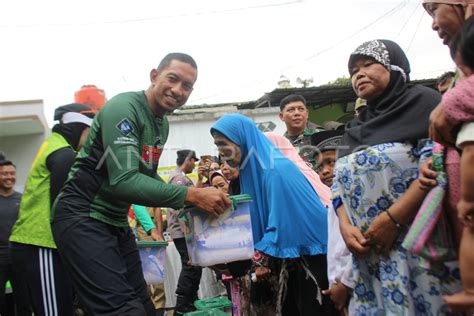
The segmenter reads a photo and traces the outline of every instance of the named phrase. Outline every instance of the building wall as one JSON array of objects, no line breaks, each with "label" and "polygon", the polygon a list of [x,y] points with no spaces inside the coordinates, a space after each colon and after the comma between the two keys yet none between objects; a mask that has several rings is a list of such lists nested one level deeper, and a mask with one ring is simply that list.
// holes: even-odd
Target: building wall
[{"label": "building wall", "polygon": [[21,100],[23,101],[0,102],[0,150],[5,154],[6,158],[12,161],[17,166],[17,180],[15,190],[22,192],[31,166],[37,151],[45,138],[50,132],[44,116],[43,100]]},{"label": "building wall", "polygon": [[[176,151],[180,149],[191,149],[195,150],[198,156],[206,154],[217,155],[217,151],[210,133],[210,128],[218,118],[227,113],[215,111],[217,112],[200,113],[181,115],[174,115],[169,117],[170,125],[170,131],[168,140],[160,160],[160,167],[174,166],[176,161]],[[264,108],[260,109],[238,111],[243,114],[249,117],[257,123],[261,123],[271,121],[276,125],[274,132],[282,134],[286,131],[285,124],[278,118],[279,108]],[[234,112],[237,113],[236,109]]]},{"label": "building wall", "polygon": [[43,134],[38,134],[34,135],[27,135],[7,137],[0,137],[1,150],[5,153],[6,157],[16,165],[17,169],[17,180],[15,188],[16,191],[22,192],[30,169],[36,154],[45,137]]},{"label": "building wall", "polygon": [[[340,121],[348,114],[345,110],[347,106],[346,104],[333,104],[325,106],[315,109],[310,108],[309,119],[312,122],[321,125],[327,121]],[[353,113],[349,113],[351,117]]]}]

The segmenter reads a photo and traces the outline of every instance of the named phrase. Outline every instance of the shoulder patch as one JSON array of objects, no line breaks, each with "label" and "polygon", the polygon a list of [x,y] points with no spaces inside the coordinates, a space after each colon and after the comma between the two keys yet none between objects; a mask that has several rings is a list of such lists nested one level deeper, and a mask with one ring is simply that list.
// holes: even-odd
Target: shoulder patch
[{"label": "shoulder patch", "polygon": [[130,121],[126,118],[125,118],[121,120],[116,126],[121,133],[126,136],[133,132],[133,127]]}]

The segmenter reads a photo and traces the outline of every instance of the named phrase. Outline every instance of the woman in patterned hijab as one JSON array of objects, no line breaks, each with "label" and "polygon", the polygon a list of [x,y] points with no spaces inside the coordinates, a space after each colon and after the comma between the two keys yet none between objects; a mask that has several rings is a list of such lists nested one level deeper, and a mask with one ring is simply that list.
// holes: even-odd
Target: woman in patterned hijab
[{"label": "woman in patterned hijab", "polygon": [[437,273],[423,267],[421,258],[406,251],[401,245],[409,225],[426,195],[420,188],[418,177],[419,164],[431,155],[432,145],[427,139],[427,130],[430,111],[440,102],[440,95],[435,90],[410,83],[410,68],[406,55],[396,43],[386,40],[374,40],[361,44],[350,56],[348,65],[354,91],[360,97],[367,100],[367,108],[359,117],[348,123],[339,148],[339,157],[336,163],[335,175],[332,187],[334,208],[338,213],[340,230],[347,247],[353,254],[353,273],[354,289],[349,308],[349,315],[445,315],[446,307],[441,298],[443,294],[453,293],[459,289],[460,281],[454,276],[458,268],[442,264],[443,273]]},{"label": "woman in patterned hijab", "polygon": [[[345,156],[362,147],[390,142],[409,142],[428,137],[428,120],[429,114],[440,101],[440,95],[432,89],[419,85],[410,85],[410,64],[405,54],[398,44],[389,40],[372,40],[361,45],[350,55],[348,66],[351,76],[354,90],[358,96],[367,100],[367,109],[357,118],[348,123],[346,127],[346,132],[342,140],[339,152],[339,157]],[[364,63],[379,64],[386,70],[385,77],[389,79],[384,85],[376,83],[373,78],[359,74],[353,76],[357,68],[356,63],[361,60],[368,60]]]}]

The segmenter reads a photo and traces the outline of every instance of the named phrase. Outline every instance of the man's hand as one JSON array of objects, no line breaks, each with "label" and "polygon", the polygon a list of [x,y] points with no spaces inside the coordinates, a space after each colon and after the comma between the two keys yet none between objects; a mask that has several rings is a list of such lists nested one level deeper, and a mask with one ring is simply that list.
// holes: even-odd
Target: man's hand
[{"label": "man's hand", "polygon": [[430,190],[437,185],[436,176],[437,178],[437,172],[436,172],[431,169],[432,167],[432,158],[428,158],[422,165],[420,169],[419,178],[420,188],[423,190],[428,191]]},{"label": "man's hand", "polygon": [[359,229],[353,225],[349,223],[345,224],[340,223],[340,227],[341,233],[348,249],[356,256],[360,258],[364,257],[369,253],[370,249],[369,242],[363,235]]},{"label": "man's hand", "polygon": [[201,165],[199,167],[198,165],[197,177],[198,175],[198,180],[202,181],[204,176],[204,172],[205,166]]},{"label": "man's hand", "polygon": [[365,231],[364,237],[371,241],[369,242],[374,248],[376,254],[381,254],[388,255],[388,254],[392,247],[399,234],[399,231],[396,225],[389,216],[386,212],[381,212],[375,219],[371,224],[366,232]]},{"label": "man's hand", "polygon": [[437,142],[446,146],[453,146],[455,142],[453,135],[453,129],[455,125],[448,121],[445,113],[442,107],[441,103],[431,112],[430,117],[429,134],[430,138]]},{"label": "man's hand", "polygon": [[153,240],[156,241],[164,241],[163,233],[158,231],[156,228],[152,228],[150,231],[150,234]]},{"label": "man's hand", "polygon": [[192,187],[188,189],[186,197],[185,202],[191,204],[215,217],[217,217],[225,211],[232,204],[226,194],[212,187],[202,188],[192,188]]},{"label": "man's hand", "polygon": [[342,283],[342,282],[338,281],[333,286],[326,290],[321,291],[323,295],[325,295],[329,296],[332,301],[333,301],[335,306],[338,310],[342,312],[345,308],[347,306],[349,293],[351,289]]}]

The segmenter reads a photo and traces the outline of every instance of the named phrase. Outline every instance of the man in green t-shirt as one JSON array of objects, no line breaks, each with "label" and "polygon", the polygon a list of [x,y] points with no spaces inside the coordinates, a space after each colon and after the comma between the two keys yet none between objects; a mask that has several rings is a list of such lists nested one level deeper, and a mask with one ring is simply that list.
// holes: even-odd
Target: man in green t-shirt
[{"label": "man in green t-shirt", "polygon": [[314,149],[311,145],[311,135],[323,130],[317,128],[314,123],[308,122],[309,109],[308,111],[306,100],[303,96],[295,94],[291,94],[282,99],[280,103],[280,109],[279,118],[285,123],[287,130],[284,135],[293,145],[297,150],[302,159],[307,162],[314,164],[313,155]]},{"label": "man in green t-shirt", "polygon": [[169,132],[167,115],[186,103],[197,78],[197,65],[191,56],[180,53],[171,53],[164,58],[156,69],[150,71],[151,84],[146,91],[122,93],[110,99],[98,113],[91,127],[89,135],[72,168],[67,181],[55,203],[52,223],[53,235],[66,268],[70,273],[80,299],[90,314],[113,315],[154,315],[155,311],[147,292],[135,239],[128,225],[127,216],[130,203],[153,207],[169,207],[178,209],[188,205],[193,205],[214,216],[222,213],[231,203],[224,194],[213,188],[198,189],[167,184],[157,174],[158,163]]}]

